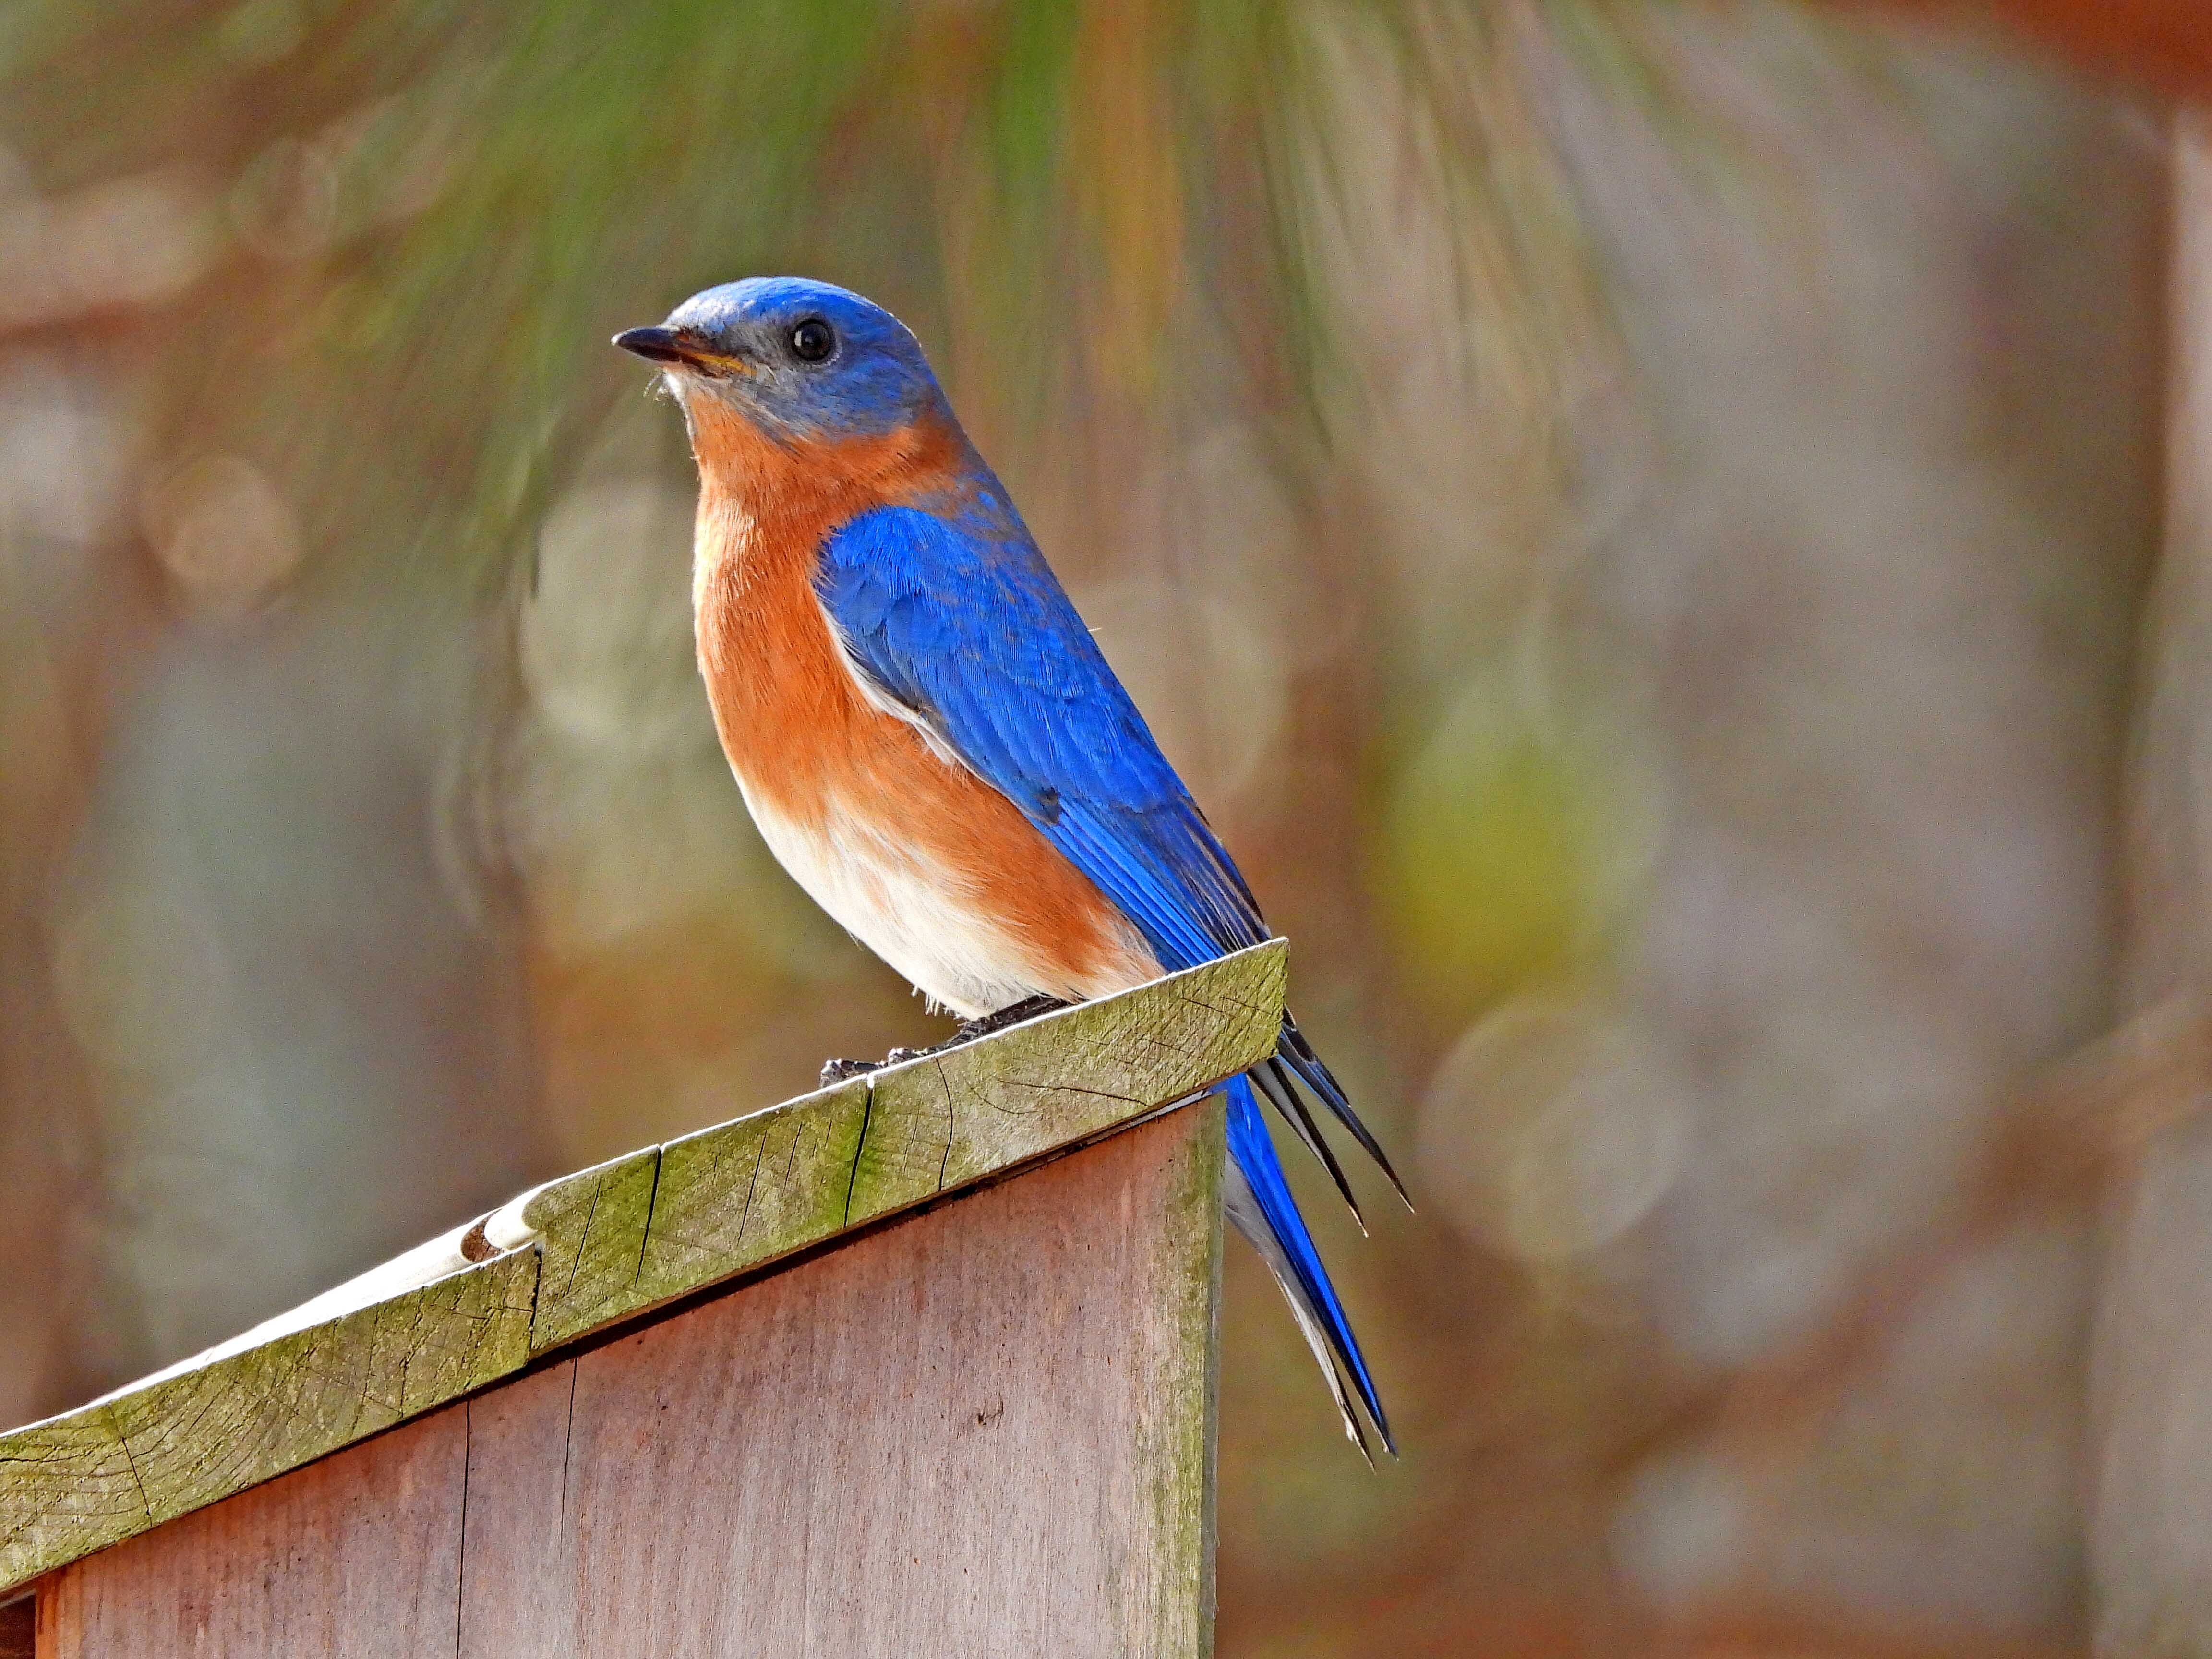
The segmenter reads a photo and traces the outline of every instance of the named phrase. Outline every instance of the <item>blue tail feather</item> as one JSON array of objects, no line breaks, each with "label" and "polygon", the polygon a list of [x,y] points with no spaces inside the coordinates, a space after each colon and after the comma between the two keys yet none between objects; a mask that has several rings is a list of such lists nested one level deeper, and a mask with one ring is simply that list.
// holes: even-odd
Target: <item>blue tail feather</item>
[{"label": "blue tail feather", "polygon": [[1241,1182],[1233,1182],[1228,1206],[1230,1217],[1267,1260],[1334,1385],[1349,1435],[1364,1449],[1364,1437],[1337,1371],[1340,1366],[1387,1450],[1397,1449],[1361,1348],[1288,1185],[1249,1079],[1241,1074],[1219,1085],[1227,1103],[1227,1145]]},{"label": "blue tail feather", "polygon": [[1244,1074],[1327,1170],[1364,1237],[1367,1236],[1366,1224],[1358,1200],[1334,1152],[1279,1059],[1273,1059],[1250,1069]]},{"label": "blue tail feather", "polygon": [[1322,1102],[1376,1162],[1410,1212],[1413,1207],[1408,1191],[1380,1144],[1354,1111],[1340,1084],[1315,1051],[1286,1011],[1282,1020],[1279,1056]]}]

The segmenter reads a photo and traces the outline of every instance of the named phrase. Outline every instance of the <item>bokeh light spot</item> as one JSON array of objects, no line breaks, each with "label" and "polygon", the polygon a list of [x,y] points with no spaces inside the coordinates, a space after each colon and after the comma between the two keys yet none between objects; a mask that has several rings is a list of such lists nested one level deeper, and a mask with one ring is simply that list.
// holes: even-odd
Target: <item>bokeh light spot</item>
[{"label": "bokeh light spot", "polygon": [[1470,1028],[1438,1067],[1423,1103],[1418,1128],[1423,1185],[1454,1222],[1492,1247],[1528,1260],[1553,1261],[1595,1250],[1624,1234],[1656,1205],[1680,1171],[1692,1117],[1688,1097],[1631,1029],[1591,1006],[1530,998],[1511,1002]]}]

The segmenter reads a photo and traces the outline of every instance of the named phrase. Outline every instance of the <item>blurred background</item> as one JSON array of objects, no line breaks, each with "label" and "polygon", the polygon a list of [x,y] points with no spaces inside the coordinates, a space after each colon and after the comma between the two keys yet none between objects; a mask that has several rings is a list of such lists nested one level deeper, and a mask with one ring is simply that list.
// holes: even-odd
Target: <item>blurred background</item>
[{"label": "blurred background", "polygon": [[800,271],[862,289],[905,317],[1293,950],[1295,1004],[1423,1200],[1364,1243],[1297,1167],[1408,1449],[1371,1475],[1346,1446],[1280,1303],[1249,1253],[1231,1249],[1223,1380],[1219,1644],[1224,1656],[2212,1654],[2212,1143],[2192,1119],[2212,1069],[2212,173],[2185,106],[2212,84],[2212,31],[2194,0],[2008,0],[1957,9],[1577,0],[684,0],[617,7],[563,0],[16,0],[0,26],[0,1424],[30,1420],[210,1343],[549,1176],[810,1088],[820,1060],[941,1035],[903,985],[821,916],[769,860],[726,775],[691,664],[686,571],[692,479],[678,416],[606,337],[738,274]]}]

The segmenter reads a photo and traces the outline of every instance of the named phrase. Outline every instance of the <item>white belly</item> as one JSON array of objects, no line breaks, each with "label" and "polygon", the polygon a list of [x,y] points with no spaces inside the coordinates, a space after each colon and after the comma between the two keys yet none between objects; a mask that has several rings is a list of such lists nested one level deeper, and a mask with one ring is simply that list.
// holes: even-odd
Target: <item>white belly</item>
[{"label": "white belly", "polygon": [[914,983],[932,1002],[964,1018],[976,1018],[1038,994],[1068,999],[1097,994],[1095,989],[1054,983],[1055,975],[1004,928],[963,898],[957,877],[833,802],[820,828],[800,828],[746,791],[747,804],[765,842],[781,866],[818,904],[859,940]]}]

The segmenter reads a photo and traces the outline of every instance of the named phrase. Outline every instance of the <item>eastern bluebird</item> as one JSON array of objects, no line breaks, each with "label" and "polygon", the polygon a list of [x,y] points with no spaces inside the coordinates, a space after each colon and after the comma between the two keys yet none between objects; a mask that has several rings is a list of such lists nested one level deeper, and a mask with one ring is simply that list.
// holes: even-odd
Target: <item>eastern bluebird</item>
[{"label": "eastern bluebird", "polygon": [[[1037,998],[1071,1002],[1113,993],[1263,941],[1269,933],[1246,883],[1159,749],[992,472],[964,435],[916,340],[891,314],[854,293],[809,280],[770,277],[714,287],[684,302],[663,325],[626,331],[614,343],[660,366],[684,413],[701,477],[693,578],[697,653],[722,744],[761,834],[783,866],[831,915],[939,1005],[973,1021]],[[1329,1382],[1352,1439],[1366,1449],[1356,1399],[1388,1449],[1396,1449],[1361,1349],[1286,1182],[1256,1100],[1263,1093],[1352,1202],[1350,1188],[1296,1085],[1304,1084],[1405,1191],[1335,1079],[1286,1014],[1276,1057],[1227,1083],[1226,1214],[1268,1262]]]}]

